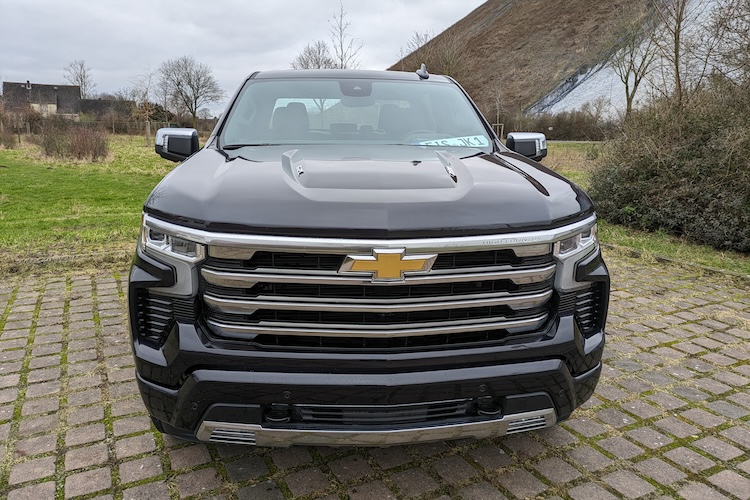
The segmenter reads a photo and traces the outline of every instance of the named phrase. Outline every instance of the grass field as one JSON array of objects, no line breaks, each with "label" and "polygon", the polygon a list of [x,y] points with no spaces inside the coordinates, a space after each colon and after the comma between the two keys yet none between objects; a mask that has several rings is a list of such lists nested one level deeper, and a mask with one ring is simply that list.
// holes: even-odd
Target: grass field
[{"label": "grass field", "polygon": [[141,137],[112,136],[110,157],[105,161],[96,163],[68,162],[42,157],[35,146],[26,144],[16,150],[0,150],[0,273],[20,273],[52,269],[66,269],[79,266],[94,267],[113,262],[127,263],[138,235],[141,207],[147,195],[163,176],[173,168],[174,164],[159,158]]},{"label": "grass field", "polygon": [[[35,146],[25,143],[21,149],[0,150],[0,275],[87,270],[116,265],[125,268],[132,254],[137,237],[142,204],[148,194],[164,175],[174,167],[174,163],[160,159],[141,137],[112,136],[112,152],[107,160],[98,163],[68,162],[43,158]],[[654,258],[665,257],[681,262],[693,263],[750,276],[750,256],[720,252],[707,247],[687,243],[671,236],[641,232],[601,222],[600,231],[602,242],[633,250]],[[551,142],[544,164],[570,178],[585,188],[596,159],[603,151],[601,144]]]}]

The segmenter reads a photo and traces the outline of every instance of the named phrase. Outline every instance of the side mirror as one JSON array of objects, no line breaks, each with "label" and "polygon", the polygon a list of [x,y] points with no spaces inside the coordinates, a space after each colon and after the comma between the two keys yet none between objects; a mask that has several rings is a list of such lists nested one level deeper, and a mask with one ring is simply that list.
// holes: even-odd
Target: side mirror
[{"label": "side mirror", "polygon": [[506,145],[509,149],[534,160],[539,161],[547,155],[547,144],[546,137],[543,133],[523,132],[512,132],[507,135]]},{"label": "side mirror", "polygon": [[175,162],[179,162],[184,160],[199,150],[198,134],[195,129],[187,128],[162,128],[157,131],[155,141],[155,152],[164,158]]}]

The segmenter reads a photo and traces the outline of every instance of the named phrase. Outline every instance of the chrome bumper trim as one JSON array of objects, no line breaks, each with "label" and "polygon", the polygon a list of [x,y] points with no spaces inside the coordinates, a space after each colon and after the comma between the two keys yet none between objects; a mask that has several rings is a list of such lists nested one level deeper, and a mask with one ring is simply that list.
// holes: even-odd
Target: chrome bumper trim
[{"label": "chrome bumper trim", "polygon": [[477,422],[417,428],[363,431],[343,430],[321,430],[273,429],[254,424],[231,423],[214,421],[203,421],[195,435],[199,441],[233,444],[253,444],[258,446],[285,447],[294,445],[313,446],[387,446],[414,443],[469,438],[481,439],[544,428],[555,425],[557,418],[555,410],[551,408],[542,410],[506,415],[499,419]]}]

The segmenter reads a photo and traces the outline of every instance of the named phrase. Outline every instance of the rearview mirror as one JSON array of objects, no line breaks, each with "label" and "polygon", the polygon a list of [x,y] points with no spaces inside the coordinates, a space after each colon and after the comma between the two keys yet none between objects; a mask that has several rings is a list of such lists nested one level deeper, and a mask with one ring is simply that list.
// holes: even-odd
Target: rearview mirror
[{"label": "rearview mirror", "polygon": [[512,132],[507,135],[506,146],[511,150],[536,161],[539,161],[547,155],[547,146],[546,137],[543,133],[525,132]]},{"label": "rearview mirror", "polygon": [[199,150],[198,134],[196,130],[191,128],[162,128],[157,131],[155,141],[155,152],[165,159],[172,161],[179,162],[184,160]]}]

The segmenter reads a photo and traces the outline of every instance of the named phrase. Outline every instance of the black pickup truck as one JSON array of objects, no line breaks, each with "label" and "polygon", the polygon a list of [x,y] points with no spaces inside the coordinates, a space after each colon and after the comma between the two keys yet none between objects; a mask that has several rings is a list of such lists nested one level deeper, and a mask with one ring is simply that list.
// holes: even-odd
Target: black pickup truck
[{"label": "black pickup truck", "polygon": [[193,129],[162,129],[157,134],[156,152],[181,163],[157,185],[144,204],[141,236],[129,280],[129,314],[138,385],[157,429],[186,439],[265,446],[314,445],[385,445],[470,437],[480,438],[543,428],[565,419],[592,394],[600,375],[610,280],[600,252],[594,208],[584,191],[554,172],[504,146],[462,88],[452,78],[419,73],[322,70],[257,72],[246,79],[201,149]]}]

